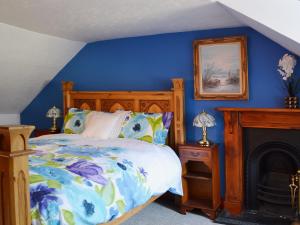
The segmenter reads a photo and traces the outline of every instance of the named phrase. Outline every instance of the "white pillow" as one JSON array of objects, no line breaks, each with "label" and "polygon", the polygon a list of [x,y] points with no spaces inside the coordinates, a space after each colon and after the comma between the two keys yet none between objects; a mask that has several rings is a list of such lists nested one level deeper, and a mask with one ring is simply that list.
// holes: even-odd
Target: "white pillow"
[{"label": "white pillow", "polygon": [[131,111],[127,111],[119,110],[113,113],[119,115],[119,118],[115,126],[115,130],[114,128],[111,134],[110,138],[118,138],[121,132],[122,127],[125,120],[128,115],[130,115]]},{"label": "white pillow", "polygon": [[126,111],[117,111],[114,113],[103,112],[99,112],[93,111],[87,116],[85,124],[85,128],[81,135],[85,137],[91,137],[101,139],[117,138],[118,137],[121,130],[122,125],[126,117],[130,112]]},{"label": "white pillow", "polygon": [[119,118],[117,114],[101,112],[97,112],[93,111],[95,112],[91,112],[86,121],[84,131],[82,132],[82,136],[87,137],[92,137],[100,139],[106,139],[110,138],[110,136]]}]

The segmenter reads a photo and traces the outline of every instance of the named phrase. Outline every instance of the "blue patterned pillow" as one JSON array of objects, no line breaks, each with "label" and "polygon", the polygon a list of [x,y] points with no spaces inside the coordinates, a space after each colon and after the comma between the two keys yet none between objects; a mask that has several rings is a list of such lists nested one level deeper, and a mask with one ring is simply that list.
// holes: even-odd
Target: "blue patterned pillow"
[{"label": "blue patterned pillow", "polygon": [[75,108],[70,108],[67,115],[65,116],[64,123],[64,133],[69,134],[78,134],[82,133],[85,128],[85,123],[87,115],[92,111],[88,110],[83,110]]},{"label": "blue patterned pillow", "polygon": [[123,125],[121,132],[119,136],[121,138],[128,138],[141,140],[152,143],[159,144],[165,144],[168,134],[169,127],[170,127],[173,116],[173,112],[157,113],[142,113],[132,112],[126,119]]}]

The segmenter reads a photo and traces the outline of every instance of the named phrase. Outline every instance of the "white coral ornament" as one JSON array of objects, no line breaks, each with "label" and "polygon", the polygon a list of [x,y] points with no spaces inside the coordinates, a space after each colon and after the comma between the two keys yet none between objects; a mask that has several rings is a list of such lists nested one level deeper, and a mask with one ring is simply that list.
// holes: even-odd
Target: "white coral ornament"
[{"label": "white coral ornament", "polygon": [[283,80],[286,80],[291,77],[294,71],[294,67],[296,66],[296,60],[294,56],[287,54],[286,54],[279,60],[278,67],[278,71],[281,75]]}]

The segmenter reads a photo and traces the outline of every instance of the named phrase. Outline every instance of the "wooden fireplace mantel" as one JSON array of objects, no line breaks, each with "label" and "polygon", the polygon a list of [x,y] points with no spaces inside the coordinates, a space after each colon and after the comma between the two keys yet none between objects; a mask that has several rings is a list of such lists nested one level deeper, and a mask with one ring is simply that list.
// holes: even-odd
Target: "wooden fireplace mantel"
[{"label": "wooden fireplace mantel", "polygon": [[242,212],[244,205],[244,161],[243,128],[262,128],[285,129],[300,129],[300,109],[290,109],[268,108],[224,108],[220,107],[215,109],[224,113],[224,133],[225,155],[225,179],[226,183],[224,209],[232,215],[238,215]]},{"label": "wooden fireplace mantel", "polygon": [[219,111],[227,111],[244,112],[272,112],[293,113],[299,113],[300,111],[300,109],[296,109],[278,108],[233,108],[223,107],[219,107],[215,109]]}]

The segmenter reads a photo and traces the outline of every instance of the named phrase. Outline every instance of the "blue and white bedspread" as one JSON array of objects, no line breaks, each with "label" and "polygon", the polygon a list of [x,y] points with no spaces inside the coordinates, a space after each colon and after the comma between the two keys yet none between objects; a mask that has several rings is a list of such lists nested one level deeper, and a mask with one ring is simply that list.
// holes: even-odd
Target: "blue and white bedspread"
[{"label": "blue and white bedspread", "polygon": [[30,146],[37,152],[29,158],[30,174],[30,191],[32,224],[37,225],[93,225],[110,221],[120,216],[131,209],[144,203],[153,196],[169,191],[178,194],[182,194],[180,161],[172,149],[166,146],[160,146],[136,140],[123,139],[103,140],[88,139],[77,135],[58,134],[45,136],[38,138],[30,139]]}]

